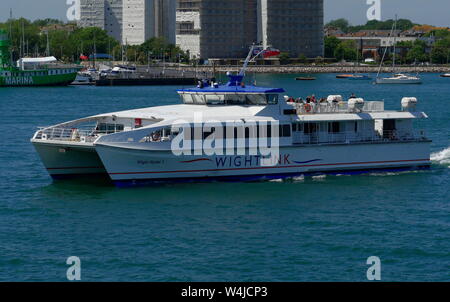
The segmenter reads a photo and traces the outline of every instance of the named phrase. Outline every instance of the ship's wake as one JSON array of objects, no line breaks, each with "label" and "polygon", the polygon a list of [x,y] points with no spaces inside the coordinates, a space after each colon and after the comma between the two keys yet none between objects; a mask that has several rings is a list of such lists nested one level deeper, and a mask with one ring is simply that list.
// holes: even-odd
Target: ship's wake
[{"label": "ship's wake", "polygon": [[448,166],[450,169],[450,147],[438,152],[432,153],[430,158],[432,162],[442,165]]}]

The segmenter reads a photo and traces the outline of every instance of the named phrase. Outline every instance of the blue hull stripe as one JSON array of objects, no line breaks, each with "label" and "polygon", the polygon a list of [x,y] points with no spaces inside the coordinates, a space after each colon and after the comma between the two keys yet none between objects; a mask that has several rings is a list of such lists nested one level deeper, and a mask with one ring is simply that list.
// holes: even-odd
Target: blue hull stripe
[{"label": "blue hull stripe", "polygon": [[299,173],[286,173],[280,174],[258,175],[223,176],[207,177],[176,178],[145,179],[129,180],[112,180],[117,187],[129,187],[153,185],[164,183],[181,183],[204,182],[215,182],[219,181],[226,182],[243,182],[260,181],[276,179],[280,179],[298,176],[310,176],[327,174],[330,175],[358,175],[376,172],[398,172],[430,169],[430,165],[424,165],[422,166],[408,167],[376,168],[372,169],[356,170],[325,171],[321,172],[313,172],[307,173],[303,172]]}]

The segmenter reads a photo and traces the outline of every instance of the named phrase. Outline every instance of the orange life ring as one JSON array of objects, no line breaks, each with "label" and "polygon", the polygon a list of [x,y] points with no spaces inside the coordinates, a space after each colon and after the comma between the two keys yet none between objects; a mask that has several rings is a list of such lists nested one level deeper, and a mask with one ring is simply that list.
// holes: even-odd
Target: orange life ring
[{"label": "orange life ring", "polygon": [[309,103],[305,103],[307,104],[304,104],[304,108],[306,112],[311,112],[312,108],[312,107]]}]

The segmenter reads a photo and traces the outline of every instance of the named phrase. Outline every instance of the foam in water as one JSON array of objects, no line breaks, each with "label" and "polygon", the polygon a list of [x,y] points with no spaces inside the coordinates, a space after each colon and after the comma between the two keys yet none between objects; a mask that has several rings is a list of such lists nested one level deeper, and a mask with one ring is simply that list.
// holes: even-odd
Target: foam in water
[{"label": "foam in water", "polygon": [[436,152],[431,154],[431,161],[435,162],[442,165],[446,165],[450,167],[450,147],[438,152]]}]

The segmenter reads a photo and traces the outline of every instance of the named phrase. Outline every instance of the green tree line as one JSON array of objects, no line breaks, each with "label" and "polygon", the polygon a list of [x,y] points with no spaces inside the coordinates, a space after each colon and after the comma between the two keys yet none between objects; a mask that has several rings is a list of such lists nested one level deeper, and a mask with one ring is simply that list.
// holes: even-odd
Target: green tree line
[{"label": "green tree line", "polygon": [[[81,54],[88,56],[95,53],[100,53],[109,54],[116,60],[126,59],[135,61],[142,64],[158,58],[168,61],[187,61],[189,56],[176,46],[168,43],[162,38],[153,38],[138,46],[126,46],[122,47],[118,41],[107,35],[106,31],[96,27],[80,28],[74,24],[66,23],[53,19],[48,19],[32,21],[22,18],[0,23],[0,28],[9,33],[11,44],[11,49],[13,60],[17,60],[22,56],[38,56],[51,55],[65,62],[78,62]],[[55,30],[51,25],[57,25]]]},{"label": "green tree line", "polygon": [[[443,29],[439,29],[428,32],[424,37],[433,37],[437,40],[430,49],[425,42],[421,40],[402,42],[397,43],[400,52],[396,54],[396,61],[403,64],[408,64],[424,62],[430,62],[436,64],[448,64],[450,59],[450,31]],[[325,58],[335,58],[339,60],[353,61],[357,59],[358,55],[358,42],[349,40],[341,40],[335,37],[331,36],[325,38],[324,44],[325,46]],[[368,21],[366,25],[356,26],[351,26],[347,20],[343,19],[339,19],[330,22],[326,25],[340,29],[344,32],[349,33],[361,30],[392,30],[393,20],[381,21]],[[396,27],[401,30],[407,30],[412,28],[415,24],[409,20],[403,19],[399,19]],[[387,65],[393,58],[393,53],[386,60]],[[363,58],[359,56],[360,61]]]}]

